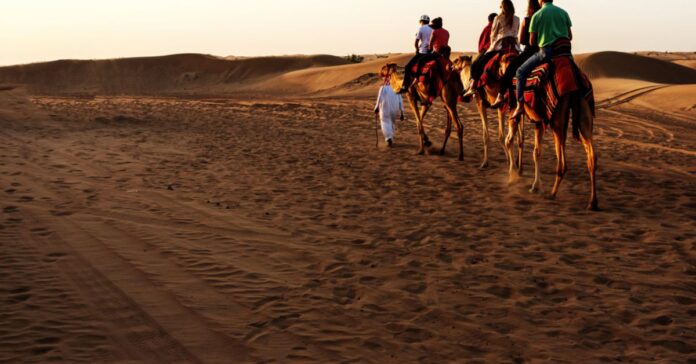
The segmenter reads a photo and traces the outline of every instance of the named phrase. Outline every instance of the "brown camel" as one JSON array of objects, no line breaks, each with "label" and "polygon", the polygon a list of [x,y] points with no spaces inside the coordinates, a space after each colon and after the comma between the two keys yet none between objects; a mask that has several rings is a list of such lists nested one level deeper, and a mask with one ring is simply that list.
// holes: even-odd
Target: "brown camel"
[{"label": "brown camel", "polygon": [[[544,131],[546,127],[550,128],[553,134],[557,160],[557,173],[554,185],[549,196],[552,200],[556,197],[561,183],[567,170],[566,157],[566,139],[570,118],[572,112],[572,130],[574,138],[583,144],[587,157],[587,166],[589,171],[591,192],[589,203],[587,208],[595,211],[599,209],[596,188],[596,176],[597,160],[592,142],[594,118],[592,108],[580,91],[560,97],[552,118],[548,122],[538,115],[529,105],[525,104],[525,113],[528,118],[535,126],[535,145],[534,149],[535,177],[530,192],[537,192],[540,188],[540,173],[541,151]],[[512,140],[518,128],[521,123],[511,121],[505,146],[508,154],[512,154]]]},{"label": "brown camel", "polygon": [[[444,82],[444,86],[440,93],[440,97],[444,102],[447,113],[447,121],[444,141],[439,154],[444,156],[447,143],[451,133],[453,123],[455,124],[459,141],[459,161],[463,160],[463,125],[458,115],[457,106],[459,96],[463,90],[463,86],[458,77],[454,76]],[[416,118],[420,142],[417,154],[422,155],[427,153],[427,148],[430,144],[429,140],[424,130],[424,126],[423,122],[432,104],[429,102],[430,96],[436,96],[430,94],[427,86],[421,82],[417,82],[414,86],[409,88],[407,95],[410,105]],[[393,89],[399,90],[403,84],[403,80],[398,74],[398,66],[393,63],[389,63],[382,68],[381,75],[384,77],[390,77],[390,82]],[[431,80],[431,82],[436,82],[439,80]]]},{"label": "brown camel", "polygon": [[[495,100],[500,90],[500,86],[499,80],[490,80],[487,85],[480,89],[476,90],[476,105],[482,122],[484,151],[483,149],[483,160],[480,166],[481,169],[488,167],[488,145],[489,141],[488,120],[488,110]],[[511,172],[515,168],[519,174],[522,174],[523,167],[522,160],[524,144],[524,133],[523,126],[519,128],[518,143],[518,158],[514,159],[512,155],[508,155],[505,145],[504,121],[505,115],[512,112],[506,107],[497,109],[498,119],[498,133],[499,141],[505,152],[508,160],[508,164]],[[468,56],[459,56],[454,61],[455,68],[459,69],[461,73],[461,78],[464,83],[469,81],[471,73],[472,57]],[[501,66],[499,69],[498,79],[502,78],[506,68]],[[503,57],[507,62],[508,56]]]}]

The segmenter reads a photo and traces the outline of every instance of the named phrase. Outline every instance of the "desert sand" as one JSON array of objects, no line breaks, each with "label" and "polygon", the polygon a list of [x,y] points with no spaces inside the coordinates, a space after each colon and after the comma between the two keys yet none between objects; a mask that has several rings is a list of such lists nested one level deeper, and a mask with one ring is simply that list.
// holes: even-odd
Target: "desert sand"
[{"label": "desert sand", "polygon": [[[365,362],[370,363],[491,363],[696,362],[696,72],[692,55],[602,53],[577,55],[578,62],[593,79],[599,104],[594,137],[599,157],[598,183],[601,212],[584,211],[589,185],[582,146],[569,140],[569,171],[556,201],[527,192],[531,181],[531,129],[527,127],[526,174],[509,187],[503,149],[492,143],[490,168],[480,171],[481,126],[472,103],[459,106],[465,126],[465,161],[457,162],[454,142],[446,156],[414,156],[417,138],[411,113],[397,128],[396,148],[376,147],[372,110],[379,68],[389,60],[404,64],[409,55],[378,56],[356,65],[332,56],[227,59],[194,54],[100,61],[65,61],[0,68],[0,323],[0,362],[257,363]],[[556,167],[551,138],[546,138],[543,159],[543,191],[548,193]],[[444,112],[437,104],[427,126],[436,148],[442,139]]]}]

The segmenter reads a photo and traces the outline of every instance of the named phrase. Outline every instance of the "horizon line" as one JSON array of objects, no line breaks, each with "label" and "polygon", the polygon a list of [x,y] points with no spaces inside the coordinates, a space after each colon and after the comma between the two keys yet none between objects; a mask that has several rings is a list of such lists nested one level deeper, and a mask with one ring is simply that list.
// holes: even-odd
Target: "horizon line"
[{"label": "horizon line", "polygon": [[[180,52],[178,53],[173,53],[149,55],[137,56],[121,56],[106,58],[61,58],[48,60],[30,61],[32,62],[9,64],[0,64],[0,68],[31,65],[64,61],[103,61],[142,58],[154,58],[181,55],[200,55],[218,58],[222,60],[235,61],[234,59],[226,59],[235,57],[239,60],[261,58],[300,57],[325,56],[332,56],[340,58],[344,58],[352,55],[367,56],[400,55],[414,53],[412,52],[395,52],[373,53],[350,53],[341,55],[328,53],[306,53],[278,54],[255,55],[251,56],[230,55],[222,56],[210,53],[190,52]],[[596,53],[613,52],[638,55],[642,53],[675,54],[696,54],[696,50],[692,51],[667,50],[663,51],[649,50],[623,51],[610,50],[600,50],[596,51],[582,52],[572,53],[575,55],[580,55]],[[452,53],[471,53],[475,54],[478,52],[472,51],[452,51]]]}]

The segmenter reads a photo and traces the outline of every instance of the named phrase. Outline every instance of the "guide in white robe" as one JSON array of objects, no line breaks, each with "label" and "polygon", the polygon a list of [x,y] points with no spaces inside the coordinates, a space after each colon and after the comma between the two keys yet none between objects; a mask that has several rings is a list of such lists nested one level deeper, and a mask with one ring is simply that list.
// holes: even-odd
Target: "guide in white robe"
[{"label": "guide in white robe", "polygon": [[378,113],[380,118],[382,131],[386,141],[391,141],[394,137],[394,122],[398,119],[403,117],[403,101],[401,96],[395,93],[391,86],[388,83],[380,87],[374,113]]}]

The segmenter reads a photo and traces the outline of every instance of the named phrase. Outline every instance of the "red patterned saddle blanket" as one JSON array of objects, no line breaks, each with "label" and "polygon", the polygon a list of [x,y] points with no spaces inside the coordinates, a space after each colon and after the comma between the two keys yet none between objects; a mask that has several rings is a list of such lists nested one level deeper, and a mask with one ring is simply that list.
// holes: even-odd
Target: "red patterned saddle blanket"
[{"label": "red patterned saddle blanket", "polygon": [[500,67],[500,63],[503,57],[509,54],[515,56],[519,55],[519,53],[516,49],[512,48],[507,49],[499,52],[488,61],[484,67],[483,73],[475,86],[476,88],[480,88],[485,86],[492,82],[500,81],[500,77],[499,73]]},{"label": "red patterned saddle blanket", "polygon": [[595,110],[595,103],[592,85],[589,79],[577,66],[571,56],[560,56],[552,59],[552,61],[541,65],[533,70],[526,81],[524,91],[524,101],[535,112],[538,119],[542,119],[548,122],[552,118],[559,100],[563,96],[576,92],[581,92],[588,102],[594,116]]},{"label": "red patterned saddle blanket", "polygon": [[459,77],[459,72],[453,69],[451,60],[438,54],[434,54],[427,56],[431,58],[423,60],[420,64],[415,64],[410,71],[416,75],[417,82],[423,84],[428,92],[429,99],[428,102],[432,103],[435,99],[441,95],[442,90],[451,77]]}]

